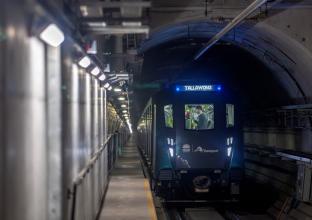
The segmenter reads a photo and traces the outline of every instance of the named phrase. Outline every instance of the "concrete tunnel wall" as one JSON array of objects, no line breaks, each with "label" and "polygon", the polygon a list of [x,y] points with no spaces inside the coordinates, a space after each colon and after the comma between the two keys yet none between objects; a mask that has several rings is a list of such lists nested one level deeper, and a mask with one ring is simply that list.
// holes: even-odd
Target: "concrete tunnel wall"
[{"label": "concrete tunnel wall", "polygon": [[[257,23],[246,23],[240,26],[223,38],[222,40],[235,45],[247,51],[253,55],[271,70],[272,76],[275,80],[276,84],[281,85],[287,92],[286,97],[289,97],[289,103],[294,105],[299,104],[310,104],[312,100],[312,34],[311,30],[312,24],[312,16],[311,9],[292,9],[284,10]],[[297,168],[296,163],[286,161],[282,161],[278,158],[271,158],[246,151],[245,156],[246,175],[253,178],[259,182],[266,183],[273,187],[278,194],[278,198],[267,211],[271,215],[277,217],[280,209],[286,198],[294,196],[296,191]],[[312,153],[312,137],[310,129],[291,129],[267,128],[259,126],[253,127],[244,127],[244,139],[245,145],[249,147],[262,146]],[[164,27],[155,31],[148,40],[144,43],[140,49],[141,54],[160,45],[180,39],[185,39],[189,38],[208,39],[217,33],[224,25],[204,20],[197,20],[173,24]],[[288,215],[295,219],[311,219],[311,204],[306,203],[302,203]]]},{"label": "concrete tunnel wall", "polygon": [[[306,104],[312,102],[312,33],[304,32],[305,41],[301,41],[302,38],[297,39],[290,35],[288,26],[293,27],[295,31],[299,31],[298,23],[303,19],[301,30],[312,26],[312,19],[308,20],[307,17],[311,17],[310,10],[301,10],[300,13],[295,13],[292,9],[277,14],[259,23],[247,23],[240,26],[225,36],[223,41],[231,43],[247,51],[256,57],[271,70],[272,76],[275,80],[277,84],[281,85],[288,94],[284,96],[290,97],[289,104]],[[196,39],[208,39],[219,31],[224,26],[221,24],[202,20],[198,20],[169,25],[154,32],[148,40],[144,42],[140,50],[141,54],[155,47],[175,40],[191,38]],[[268,146],[278,147],[312,153],[311,145],[312,143],[311,131],[286,131],[286,136],[281,132],[261,131],[253,132],[250,130],[245,133],[245,142],[251,144],[265,144]],[[287,21],[295,19],[297,23],[292,22],[288,25]],[[283,23],[282,18],[288,18]],[[300,31],[297,35],[302,36]],[[266,89],[264,84],[262,89]],[[285,26],[284,30],[280,29]]]},{"label": "concrete tunnel wall", "polygon": [[[256,22],[247,22],[229,33],[223,40],[234,44],[242,48],[255,55],[272,70],[276,78],[287,90],[291,96],[294,104],[311,102],[311,89],[312,75],[311,71],[312,63],[312,34],[307,30],[311,30],[312,24],[311,8],[290,8],[286,10],[274,11],[271,15],[269,10],[268,16]],[[217,33],[224,25],[224,23],[201,19],[199,20],[190,20],[182,22],[175,21],[175,24],[168,20],[167,25],[153,30],[149,39],[141,47],[140,52],[143,53],[153,47],[176,39],[187,38],[209,38]],[[163,20],[158,22],[165,23]]]}]

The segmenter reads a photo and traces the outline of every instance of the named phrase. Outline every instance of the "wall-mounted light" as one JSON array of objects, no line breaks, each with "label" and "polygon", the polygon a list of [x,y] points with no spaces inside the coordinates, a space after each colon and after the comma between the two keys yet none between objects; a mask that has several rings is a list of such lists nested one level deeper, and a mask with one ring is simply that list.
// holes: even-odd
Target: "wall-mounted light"
[{"label": "wall-mounted light", "polygon": [[105,90],[106,89],[110,87],[110,84],[109,83],[105,83],[104,86]]},{"label": "wall-mounted light", "polygon": [[100,69],[97,67],[96,67],[92,69],[91,74],[95,76],[96,76],[100,73]]},{"label": "wall-mounted light", "polygon": [[63,32],[54,24],[50,24],[41,32],[39,36],[41,40],[42,40],[51,46],[56,47],[57,47],[63,42],[65,38]]},{"label": "wall-mounted light", "polygon": [[117,98],[119,99],[117,100],[124,101],[125,99],[125,97],[121,96]]},{"label": "wall-mounted light", "polygon": [[[99,80],[102,81],[104,81],[106,78],[105,74],[103,74],[99,76]],[[105,84],[104,87],[105,89]]]},{"label": "wall-mounted light", "polygon": [[123,90],[121,88],[117,87],[113,90],[116,92],[121,92]]},{"label": "wall-mounted light", "polygon": [[81,67],[86,68],[91,64],[91,61],[89,57],[88,56],[84,56],[78,63]]}]

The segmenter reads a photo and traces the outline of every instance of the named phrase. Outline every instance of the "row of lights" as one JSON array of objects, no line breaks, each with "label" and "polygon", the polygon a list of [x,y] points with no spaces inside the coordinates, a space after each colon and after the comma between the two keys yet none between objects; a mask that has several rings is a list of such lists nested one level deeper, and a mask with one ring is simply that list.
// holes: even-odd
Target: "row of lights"
[{"label": "row of lights", "polygon": [[[61,45],[64,42],[65,38],[64,34],[60,28],[56,25],[52,23],[53,24],[50,24],[41,32],[39,36],[41,40],[42,40],[48,44],[53,47],[57,47]],[[91,59],[87,56],[83,56],[78,62],[79,66],[83,68],[87,68],[92,64]],[[98,69],[100,68],[96,66],[91,70],[91,74],[97,77],[101,81],[105,81],[106,77],[104,73],[100,74],[102,70]],[[110,84],[107,88],[111,88]]]},{"label": "row of lights", "polygon": [[[41,40],[54,47],[57,47],[61,45],[65,39],[64,33],[54,24],[50,24],[41,32],[39,36]],[[100,71],[99,67],[95,66],[91,71],[90,73],[95,76],[101,81],[105,81],[106,77],[104,73],[101,74],[101,69]],[[83,68],[87,68],[92,64],[91,59],[87,56],[83,56],[78,62],[79,66]],[[123,109],[125,110],[122,110],[123,115],[126,120],[130,133],[132,133],[132,126],[130,122],[127,110]],[[107,82],[104,84],[104,88],[108,90],[108,91],[112,90],[112,86]],[[116,92],[122,92],[121,88],[116,87],[114,90]],[[126,97],[121,96],[117,99],[124,102],[125,98]],[[121,108],[127,108],[127,105],[123,104],[122,103]]]}]

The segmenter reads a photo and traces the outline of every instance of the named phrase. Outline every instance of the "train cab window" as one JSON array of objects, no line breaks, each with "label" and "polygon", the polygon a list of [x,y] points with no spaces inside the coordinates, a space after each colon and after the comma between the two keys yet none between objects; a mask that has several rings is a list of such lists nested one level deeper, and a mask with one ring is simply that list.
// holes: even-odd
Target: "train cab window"
[{"label": "train cab window", "polygon": [[165,126],[169,128],[173,128],[173,105],[165,105],[164,108],[165,124]]},{"label": "train cab window", "polygon": [[189,104],[185,105],[185,129],[192,130],[205,130],[214,129],[214,105],[212,104]]},{"label": "train cab window", "polygon": [[234,105],[232,104],[226,104],[226,126],[227,128],[232,127],[234,127]]}]

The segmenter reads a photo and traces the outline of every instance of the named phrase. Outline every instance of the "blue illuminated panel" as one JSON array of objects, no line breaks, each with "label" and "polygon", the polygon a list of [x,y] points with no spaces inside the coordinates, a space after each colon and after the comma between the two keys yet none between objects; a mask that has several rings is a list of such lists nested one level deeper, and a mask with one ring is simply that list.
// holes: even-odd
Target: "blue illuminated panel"
[{"label": "blue illuminated panel", "polygon": [[177,85],[176,87],[176,91],[179,92],[207,92],[216,91],[220,91],[222,90],[222,86],[220,85]]}]

